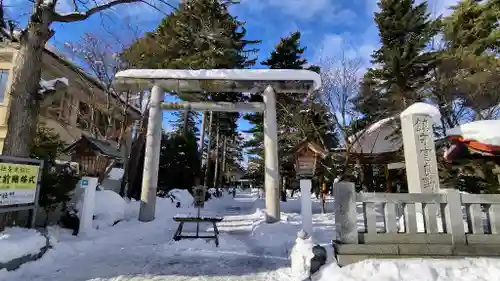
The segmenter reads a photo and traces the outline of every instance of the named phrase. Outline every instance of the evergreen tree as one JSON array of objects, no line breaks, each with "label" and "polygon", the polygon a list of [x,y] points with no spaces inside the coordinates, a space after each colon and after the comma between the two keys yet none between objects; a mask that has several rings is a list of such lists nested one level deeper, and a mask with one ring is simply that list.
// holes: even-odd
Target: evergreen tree
[{"label": "evergreen tree", "polygon": [[500,54],[500,34],[498,30],[500,26],[500,2],[495,0],[482,1],[472,0],[464,0],[452,7],[453,11],[451,15],[443,20],[444,30],[444,36],[448,46],[447,47],[451,49],[457,49],[466,48],[476,55],[480,55],[487,51]]},{"label": "evergreen tree", "polygon": [[[175,128],[175,132],[180,135],[184,135],[184,133],[191,134],[189,135],[195,136],[199,136],[199,129],[197,123],[197,119],[199,114],[196,112],[190,111],[188,112],[181,111],[177,112],[172,113],[176,118],[170,122],[173,126]],[[187,122],[185,122],[186,116],[187,113]],[[185,125],[187,125],[186,127],[185,129]]]},{"label": "evergreen tree", "polygon": [[[414,102],[422,101],[424,97],[423,86],[427,83],[429,78],[428,73],[433,67],[435,60],[435,54],[425,50],[428,44],[438,31],[439,21],[432,20],[427,10],[427,2],[416,5],[414,0],[381,0],[378,4],[380,12],[375,13],[375,21],[378,26],[382,46],[372,54],[372,62],[380,67],[369,71],[365,77],[365,84],[370,79],[379,85],[375,92],[371,91],[363,94],[376,97],[370,101],[376,101],[379,109],[383,109],[383,115],[390,115],[403,110]],[[359,107],[369,108],[372,104],[368,103]],[[366,96],[360,100],[367,100]]]},{"label": "evergreen tree", "polygon": [[158,182],[158,186],[160,191],[165,194],[170,190],[174,188],[183,189],[187,189],[191,191],[191,187],[195,185],[195,179],[200,176],[200,164],[197,149],[197,142],[195,137],[190,134],[186,137],[175,133],[168,134],[163,132],[160,154],[160,160]]},{"label": "evergreen tree", "polygon": [[156,30],[147,34],[135,43],[123,54],[131,65],[136,67],[153,68],[207,69],[216,68],[243,68],[253,65],[257,59],[248,57],[256,53],[258,49],[246,48],[261,41],[244,39],[246,32],[244,24],[229,13],[228,6],[236,1],[231,0],[223,2],[216,0],[189,0],[181,3],[178,9],[163,19]]},{"label": "evergreen tree", "polygon": [[[138,40],[122,53],[122,57],[131,67],[146,68],[201,69],[234,68],[245,68],[254,64],[257,59],[252,57],[258,50],[250,47],[261,41],[255,40],[245,40],[246,32],[244,27],[245,23],[240,21],[229,13],[228,6],[237,1],[199,0],[187,0],[180,3],[179,8],[167,16],[153,32],[146,33],[144,37]],[[209,95],[193,95],[193,93],[176,93],[181,99],[190,100],[237,101],[241,99],[241,95],[236,94],[216,93]],[[232,131],[236,131],[236,122],[238,118],[237,114],[221,114],[216,117],[226,115],[231,116],[228,122]],[[194,123],[188,120],[189,131],[195,132]],[[212,148],[215,147],[215,134],[212,134]],[[164,157],[165,161],[175,161],[170,157]],[[189,150],[196,155],[197,160],[199,154],[194,150]],[[195,159],[192,154],[188,159]],[[213,122],[217,124],[222,122]]]},{"label": "evergreen tree", "polygon": [[[269,58],[260,63],[272,69],[308,69],[319,72],[319,67],[315,66],[311,66],[307,67],[307,61],[303,56],[306,48],[300,46],[301,33],[297,31],[284,38],[282,38],[270,55]],[[277,96],[277,117],[280,143],[279,148],[294,146],[292,145],[297,142],[297,138],[293,141],[289,138],[295,136],[289,132],[298,130],[291,129],[297,126],[290,116],[291,112],[296,113],[302,110],[307,110],[307,105],[304,105],[303,100],[305,96],[301,96],[296,94],[281,94]],[[253,138],[246,142],[245,146],[249,148],[249,154],[254,154],[263,158],[263,141],[264,137],[263,128],[263,117],[262,113],[254,113],[243,116],[253,127],[246,132],[253,133]],[[262,101],[260,96],[252,96],[250,101]],[[303,138],[307,136],[303,134],[298,138]],[[297,131],[304,133],[303,129]],[[300,118],[298,114],[295,116]]]}]

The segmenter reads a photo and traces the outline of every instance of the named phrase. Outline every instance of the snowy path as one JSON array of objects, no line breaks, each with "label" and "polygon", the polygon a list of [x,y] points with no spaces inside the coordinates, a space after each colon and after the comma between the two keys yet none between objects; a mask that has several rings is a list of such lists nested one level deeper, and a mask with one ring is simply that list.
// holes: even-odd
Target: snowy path
[{"label": "snowy path", "polygon": [[234,200],[226,199],[218,212],[226,218],[220,225],[221,245],[216,249],[212,242],[183,240],[178,242],[170,241],[173,234],[172,221],[169,228],[162,229],[158,222],[148,225],[142,224],[140,230],[144,234],[138,235],[127,228],[114,227],[112,234],[122,237],[113,240],[109,236],[59,243],[39,261],[25,265],[15,272],[0,272],[0,280],[26,280],[49,281],[59,280],[70,281],[152,281],[167,280],[171,281],[182,280],[289,280],[289,262],[285,256],[277,257],[265,256],[266,250],[255,245],[250,235],[257,217],[253,215],[255,211],[255,200],[248,194],[242,193]]}]

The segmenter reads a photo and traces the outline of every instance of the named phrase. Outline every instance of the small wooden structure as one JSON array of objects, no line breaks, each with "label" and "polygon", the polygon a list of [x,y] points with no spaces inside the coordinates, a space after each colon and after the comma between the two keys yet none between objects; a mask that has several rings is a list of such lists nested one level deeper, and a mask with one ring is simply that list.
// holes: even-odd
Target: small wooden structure
[{"label": "small wooden structure", "polygon": [[122,158],[120,151],[111,143],[103,140],[99,140],[83,134],[80,139],[63,150],[63,152],[70,155],[72,162],[76,162],[80,164],[80,173],[87,176],[101,177],[105,171],[107,166],[114,160],[120,161]]},{"label": "small wooden structure", "polygon": [[324,159],[327,155],[327,151],[323,147],[317,143],[306,139],[293,148],[290,152],[294,154],[295,162],[294,166],[296,173],[299,177],[310,177],[314,176],[318,160]]}]

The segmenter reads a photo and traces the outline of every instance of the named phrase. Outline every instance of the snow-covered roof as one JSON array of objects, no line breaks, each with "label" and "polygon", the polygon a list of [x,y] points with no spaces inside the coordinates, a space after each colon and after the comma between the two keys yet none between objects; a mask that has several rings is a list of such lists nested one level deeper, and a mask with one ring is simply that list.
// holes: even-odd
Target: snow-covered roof
[{"label": "snow-covered roof", "polygon": [[467,140],[471,140],[479,142],[483,144],[489,145],[500,146],[500,120],[481,120],[467,123],[447,130],[446,132],[447,136],[460,136]]},{"label": "snow-covered roof", "polygon": [[256,87],[268,84],[273,86],[276,92],[309,92],[321,88],[321,79],[318,73],[307,70],[277,69],[203,69],[199,70],[159,69],[131,69],[118,72],[115,76],[117,79],[117,84],[122,84],[129,86],[140,83],[142,87],[149,87],[153,84],[157,84],[169,89],[180,92],[191,91],[238,91],[242,90],[251,91]]},{"label": "snow-covered roof", "polygon": [[352,145],[351,152],[357,153],[374,154],[379,154],[399,151],[402,146],[402,140],[400,136],[395,134],[397,127],[397,117],[393,116],[388,118],[382,119],[374,123],[363,130],[356,133],[348,138]]}]

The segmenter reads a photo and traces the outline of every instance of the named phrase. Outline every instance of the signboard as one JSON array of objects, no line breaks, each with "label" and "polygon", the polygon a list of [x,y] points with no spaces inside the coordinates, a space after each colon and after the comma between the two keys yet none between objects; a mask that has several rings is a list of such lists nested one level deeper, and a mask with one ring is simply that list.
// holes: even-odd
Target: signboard
[{"label": "signboard", "polygon": [[193,188],[194,200],[194,206],[199,208],[203,208],[204,206],[206,195],[206,188],[203,186],[196,186]]},{"label": "signboard", "polygon": [[82,179],[81,182],[81,188],[85,189],[87,188],[89,184],[87,179]]},{"label": "signboard", "polygon": [[5,206],[21,204],[29,204],[35,202],[37,190],[38,180],[39,166],[30,164],[19,164],[7,163],[0,163],[0,206]]},{"label": "signboard", "polygon": [[303,154],[298,157],[296,162],[296,166],[295,168],[297,175],[302,176],[310,176],[314,175],[314,172],[316,164],[316,156],[312,154]]}]

